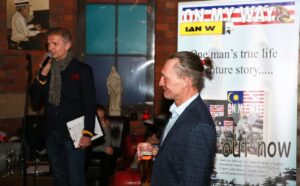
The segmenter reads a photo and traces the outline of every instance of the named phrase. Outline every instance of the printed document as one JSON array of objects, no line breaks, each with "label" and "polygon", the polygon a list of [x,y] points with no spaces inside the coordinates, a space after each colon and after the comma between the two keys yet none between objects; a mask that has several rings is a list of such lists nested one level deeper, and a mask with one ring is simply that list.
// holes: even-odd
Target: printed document
[{"label": "printed document", "polygon": [[[79,142],[82,136],[82,132],[84,128],[84,116],[82,116],[80,117],[75,119],[68,122],[67,121],[67,126],[71,137],[74,143],[75,148],[78,148],[79,146]],[[95,116],[95,126],[94,133],[95,135],[90,139],[93,140],[94,140],[102,136],[103,136],[103,132],[100,126],[97,116]]]}]

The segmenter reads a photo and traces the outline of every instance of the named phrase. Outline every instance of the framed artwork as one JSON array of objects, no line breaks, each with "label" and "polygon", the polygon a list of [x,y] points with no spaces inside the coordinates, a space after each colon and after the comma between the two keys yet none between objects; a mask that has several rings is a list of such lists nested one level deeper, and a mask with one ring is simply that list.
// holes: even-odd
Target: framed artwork
[{"label": "framed artwork", "polygon": [[8,49],[25,50],[41,50],[45,49],[45,34],[49,28],[49,0],[7,0],[7,35]]}]

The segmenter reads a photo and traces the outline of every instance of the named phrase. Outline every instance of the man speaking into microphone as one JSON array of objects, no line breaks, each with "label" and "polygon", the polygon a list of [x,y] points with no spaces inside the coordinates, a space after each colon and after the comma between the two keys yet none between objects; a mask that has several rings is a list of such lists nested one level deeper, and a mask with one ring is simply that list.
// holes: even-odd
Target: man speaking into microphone
[{"label": "man speaking into microphone", "polygon": [[[72,38],[70,32],[63,28],[54,28],[47,33],[47,41],[49,54],[41,65],[41,69],[33,83],[30,90],[31,99],[34,101],[44,100],[45,104],[44,116],[45,120],[42,127],[42,135],[45,139],[48,156],[54,180],[56,186],[81,186],[85,185],[84,167],[85,159],[85,148],[91,144],[91,137],[93,137],[95,122],[96,101],[93,75],[91,67],[79,61],[74,57],[74,53],[72,49]],[[66,123],[84,115],[84,127],[78,147],[74,147],[73,143],[69,135]]]}]

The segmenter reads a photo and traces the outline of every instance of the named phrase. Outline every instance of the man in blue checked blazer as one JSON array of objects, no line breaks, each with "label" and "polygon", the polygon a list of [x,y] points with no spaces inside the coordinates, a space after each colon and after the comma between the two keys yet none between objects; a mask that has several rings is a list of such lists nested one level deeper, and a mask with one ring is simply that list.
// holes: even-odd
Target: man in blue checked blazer
[{"label": "man in blue checked blazer", "polygon": [[[216,148],[216,134],[215,125],[209,112],[207,106],[203,103],[199,94],[204,86],[204,77],[211,79],[212,75],[211,71],[212,67],[212,61],[208,58],[202,61],[196,54],[189,52],[178,52],[170,56],[166,62],[161,72],[162,75],[159,84],[163,89],[165,98],[175,100],[170,109],[171,115],[161,138],[160,145],[154,161],[151,182],[151,186],[165,186],[170,185],[174,186],[178,185],[183,186],[210,186],[210,177],[213,167]],[[138,155],[140,155],[140,144],[138,147]]]}]

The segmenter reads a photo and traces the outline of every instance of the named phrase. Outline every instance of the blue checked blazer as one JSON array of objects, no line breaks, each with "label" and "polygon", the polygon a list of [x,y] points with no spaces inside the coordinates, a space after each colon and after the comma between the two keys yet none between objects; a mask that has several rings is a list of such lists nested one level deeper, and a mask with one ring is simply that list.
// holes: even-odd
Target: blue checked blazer
[{"label": "blue checked blazer", "polygon": [[213,164],[216,150],[216,132],[215,125],[207,107],[202,101],[201,97],[199,96],[184,110],[175,123],[160,146],[159,151],[154,161],[153,170],[151,180],[151,186],[206,186],[210,186],[210,176],[213,168]]}]

